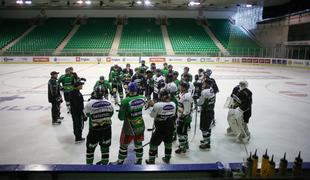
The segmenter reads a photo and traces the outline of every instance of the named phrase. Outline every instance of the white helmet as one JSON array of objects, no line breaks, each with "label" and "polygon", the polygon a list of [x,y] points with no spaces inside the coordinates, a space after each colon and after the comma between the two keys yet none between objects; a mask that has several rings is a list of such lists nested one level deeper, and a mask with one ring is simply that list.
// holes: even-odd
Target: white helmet
[{"label": "white helmet", "polygon": [[248,82],[245,80],[243,80],[239,82],[240,91],[241,90],[242,90],[248,87]]}]

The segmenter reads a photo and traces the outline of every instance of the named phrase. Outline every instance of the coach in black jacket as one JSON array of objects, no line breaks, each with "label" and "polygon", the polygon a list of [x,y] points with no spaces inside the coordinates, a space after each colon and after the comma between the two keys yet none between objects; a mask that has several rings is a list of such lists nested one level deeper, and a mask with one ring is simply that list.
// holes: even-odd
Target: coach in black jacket
[{"label": "coach in black jacket", "polygon": [[57,80],[59,72],[53,71],[50,73],[51,77],[48,83],[48,100],[52,105],[51,111],[52,115],[52,124],[54,125],[61,124],[61,119],[62,121],[63,117],[60,117],[60,105],[63,101],[60,92],[60,86]]},{"label": "coach in black jacket", "polygon": [[84,121],[86,117],[83,111],[84,109],[84,101],[83,96],[80,91],[81,90],[84,83],[80,81],[77,81],[74,85],[74,89],[71,93],[70,91],[70,97],[71,113],[73,121],[73,129],[75,137],[75,143],[79,143],[84,141],[86,139],[82,137],[82,132],[84,124]]}]

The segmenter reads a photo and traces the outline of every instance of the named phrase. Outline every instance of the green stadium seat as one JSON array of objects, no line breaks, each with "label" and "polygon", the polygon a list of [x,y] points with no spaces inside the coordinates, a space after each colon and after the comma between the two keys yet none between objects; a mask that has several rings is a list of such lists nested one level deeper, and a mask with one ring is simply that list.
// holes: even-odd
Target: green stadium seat
[{"label": "green stadium seat", "polygon": [[166,52],[160,25],[156,25],[154,18],[128,18],[128,24],[124,26],[120,42],[118,49],[118,54],[123,55],[130,53],[133,55],[161,55],[166,54]]},{"label": "green stadium seat", "polygon": [[0,29],[0,49],[4,47],[11,42],[17,38],[25,32],[30,26],[29,19],[6,19],[0,23],[1,28]]},{"label": "green stadium seat", "polygon": [[93,53],[91,52],[99,53],[103,52],[108,54],[110,50],[115,36],[116,30],[116,25],[114,24],[115,20],[114,18],[89,18],[86,24],[85,25],[81,25],[77,32],[73,36],[65,47],[63,51],[63,52],[82,53],[80,52],[87,53]]},{"label": "green stadium seat", "polygon": [[18,54],[39,54],[41,53],[47,55],[52,55],[52,54],[59,45],[70,31],[72,28],[72,23],[74,22],[74,18],[48,18],[43,25],[39,25],[28,34],[15,44],[15,45],[8,49],[11,53]]},{"label": "green stadium seat", "polygon": [[168,22],[169,22],[167,28],[169,36],[173,49],[176,54],[216,54],[220,51],[219,50],[213,41],[205,31],[202,27],[197,24],[195,19],[184,19],[181,18],[177,19],[169,19]]},{"label": "green stadium seat", "polygon": [[245,33],[239,27],[232,24],[226,19],[208,19],[208,25],[211,30],[224,47],[229,51],[231,55],[243,55],[247,54],[252,55],[259,55],[259,49],[260,47]]}]

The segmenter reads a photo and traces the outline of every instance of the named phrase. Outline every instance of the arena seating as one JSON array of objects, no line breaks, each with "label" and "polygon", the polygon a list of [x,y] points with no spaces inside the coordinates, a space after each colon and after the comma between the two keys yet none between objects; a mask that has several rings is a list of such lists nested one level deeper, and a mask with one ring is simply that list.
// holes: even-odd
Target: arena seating
[{"label": "arena seating", "polygon": [[132,55],[147,55],[166,54],[166,52],[160,25],[157,25],[154,18],[128,18],[128,24],[124,26],[119,46],[118,50],[118,54],[127,54],[128,52],[132,52]]},{"label": "arena seating", "polygon": [[178,54],[213,54],[219,52],[219,50],[213,41],[201,26],[198,25],[195,19],[168,19],[168,24],[167,28],[170,40],[175,53]]},{"label": "arena seating", "polygon": [[6,19],[0,23],[1,28],[0,29],[0,49],[7,45],[9,43],[14,40],[27,30],[30,26],[29,20],[27,19]]},{"label": "arena seating", "polygon": [[82,52],[89,53],[93,52],[100,53],[109,53],[110,50],[112,45],[116,30],[115,19],[113,18],[90,18],[86,21],[88,22],[84,25],[81,25],[77,32],[73,36],[65,47],[63,51],[64,52],[74,52],[78,53]]},{"label": "arena seating", "polygon": [[51,55],[57,47],[63,40],[70,31],[72,29],[72,25],[74,21],[74,18],[48,18],[43,25],[39,25],[34,29],[27,35],[24,37],[13,46],[8,50],[15,53],[13,54],[24,54],[47,55]]},{"label": "arena seating", "polygon": [[245,54],[249,53],[251,55],[255,55],[259,50],[259,46],[245,33],[239,27],[232,24],[226,19],[208,19],[208,25],[211,30],[224,47],[229,51],[231,55],[238,54]]}]

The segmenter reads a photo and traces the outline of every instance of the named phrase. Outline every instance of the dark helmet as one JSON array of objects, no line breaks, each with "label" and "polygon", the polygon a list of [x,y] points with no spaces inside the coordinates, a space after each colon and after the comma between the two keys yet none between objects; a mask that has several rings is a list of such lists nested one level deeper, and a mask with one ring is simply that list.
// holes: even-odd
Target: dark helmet
[{"label": "dark helmet", "polygon": [[180,74],[176,71],[174,71],[173,74],[174,75],[178,76]]},{"label": "dark helmet", "polygon": [[105,80],[105,77],[104,76],[100,76],[99,80],[100,79],[101,80]]},{"label": "dark helmet", "polygon": [[164,97],[168,96],[169,98],[170,94],[169,91],[166,89],[164,88],[160,90],[160,97]]},{"label": "dark helmet", "polygon": [[128,85],[128,90],[131,92],[137,92],[138,91],[138,87],[136,83],[134,82],[130,82]]},{"label": "dark helmet", "polygon": [[104,95],[104,91],[101,86],[97,86],[94,90],[92,94],[92,98],[97,99],[102,99]]},{"label": "dark helmet", "polygon": [[205,73],[207,76],[211,76],[212,72],[212,70],[210,69],[206,69]]},{"label": "dark helmet", "polygon": [[180,87],[182,87],[186,89],[187,91],[189,88],[189,83],[185,81],[182,81],[180,85]]}]

